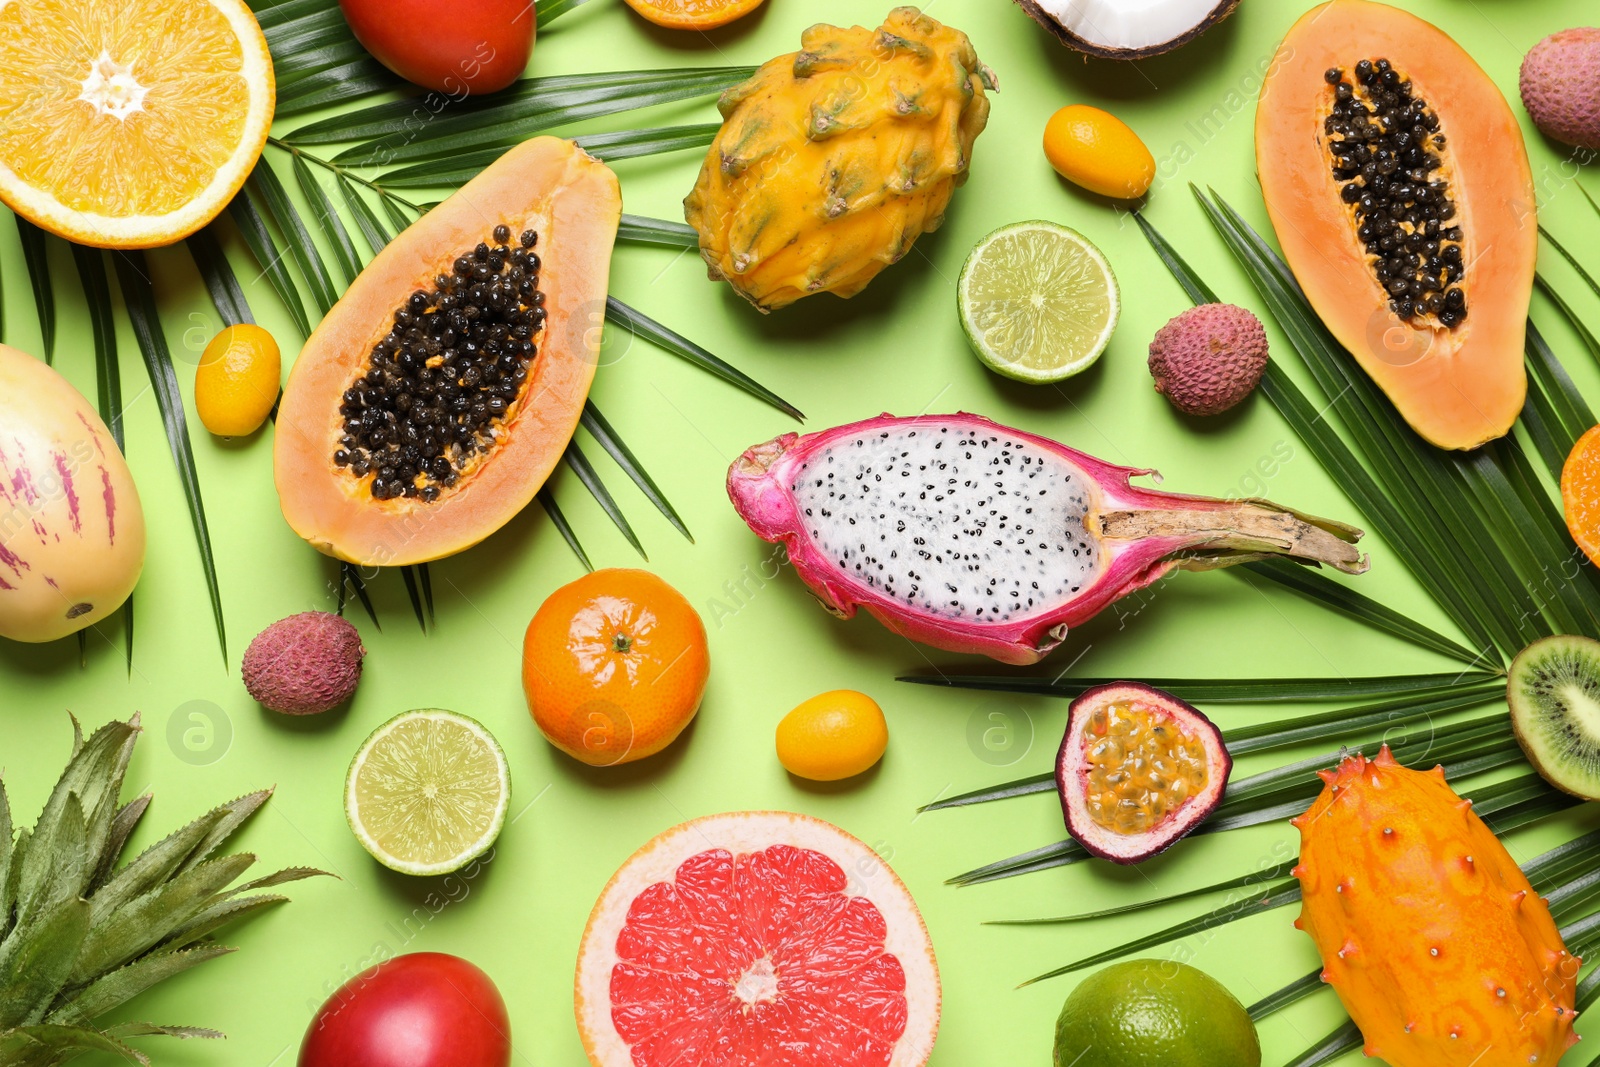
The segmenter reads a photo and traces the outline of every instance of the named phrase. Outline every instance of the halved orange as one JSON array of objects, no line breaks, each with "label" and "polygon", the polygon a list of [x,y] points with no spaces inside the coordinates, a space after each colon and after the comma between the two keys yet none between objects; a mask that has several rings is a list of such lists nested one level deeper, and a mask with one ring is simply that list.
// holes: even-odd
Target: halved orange
[{"label": "halved orange", "polygon": [[726,25],[748,14],[760,6],[763,0],[625,0],[637,13],[654,24],[670,29],[710,30]]},{"label": "halved orange", "polygon": [[222,210],[246,179],[263,149],[275,107],[275,77],[263,32],[243,0],[0,0],[0,201],[43,228],[75,242],[116,249],[168,245],[200,229]]},{"label": "halved orange", "polygon": [[1591,561],[1600,566],[1600,424],[1589,430],[1576,442],[1563,466],[1560,485],[1566,523],[1575,542]]}]

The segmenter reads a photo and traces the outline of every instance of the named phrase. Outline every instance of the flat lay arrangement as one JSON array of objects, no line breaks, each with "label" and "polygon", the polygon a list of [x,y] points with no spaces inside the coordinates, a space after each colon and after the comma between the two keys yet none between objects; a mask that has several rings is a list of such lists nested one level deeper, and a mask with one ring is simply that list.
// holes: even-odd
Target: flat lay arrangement
[{"label": "flat lay arrangement", "polygon": [[374,1067],[882,1067],[1048,1060],[1055,1067],[1304,1067],[1374,1058],[1397,1067],[1600,1064],[1584,1036],[1600,979],[1600,659],[1600,30],[1583,2],[959,0],[889,8],[771,0],[15,0],[0,9],[0,388],[0,1067],[126,1062]]}]

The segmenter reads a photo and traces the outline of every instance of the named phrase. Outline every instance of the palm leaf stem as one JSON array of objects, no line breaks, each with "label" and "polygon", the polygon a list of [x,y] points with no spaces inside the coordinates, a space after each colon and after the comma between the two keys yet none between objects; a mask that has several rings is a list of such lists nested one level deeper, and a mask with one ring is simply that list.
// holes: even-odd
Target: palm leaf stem
[{"label": "palm leaf stem", "polygon": [[220,592],[200,487],[188,431],[183,400],[170,354],[160,323],[154,289],[149,279],[146,262],[141,251],[125,251],[113,254],[113,261],[128,312],[162,416],[170,448],[188,505],[224,662],[227,658],[226,634]]}]

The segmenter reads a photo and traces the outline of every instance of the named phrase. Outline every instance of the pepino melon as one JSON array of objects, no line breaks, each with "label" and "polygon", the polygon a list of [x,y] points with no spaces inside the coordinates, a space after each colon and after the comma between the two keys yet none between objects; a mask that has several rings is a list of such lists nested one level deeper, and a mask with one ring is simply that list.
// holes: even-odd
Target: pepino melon
[{"label": "pepino melon", "polygon": [[111,433],[92,405],[64,378],[44,362],[6,345],[0,347],[0,471],[0,637],[27,642],[44,642],[67,636],[105,619],[128,599],[141,574],[145,550],[145,526],[140,500],[129,469]]},{"label": "pepino melon", "polygon": [[1265,201],[1284,256],[1318,315],[1421,437],[1444,449],[1471,449],[1507,433],[1525,400],[1524,338],[1535,267],[1538,231],[1532,176],[1520,127],[1502,93],[1469,54],[1438,28],[1398,8],[1368,0],[1333,0],[1303,15],[1285,38],[1262,89],[1256,125],[1258,171]]},{"label": "pepino melon", "polygon": [[434,560],[469,548],[500,528],[531,501],[561,457],[578,422],[595,372],[605,308],[611,251],[620,221],[621,197],[615,174],[570,141],[542,136],[513,149],[381,251],[312,334],[290,374],[276,425],[274,467],[283,514],[292,528],[321,552],[362,565],[399,566]]}]

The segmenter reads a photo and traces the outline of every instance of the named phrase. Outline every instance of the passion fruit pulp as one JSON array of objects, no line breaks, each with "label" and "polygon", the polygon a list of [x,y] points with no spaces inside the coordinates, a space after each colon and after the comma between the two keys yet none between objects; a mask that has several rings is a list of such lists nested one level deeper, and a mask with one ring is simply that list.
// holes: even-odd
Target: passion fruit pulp
[{"label": "passion fruit pulp", "polygon": [[1233,764],[1219,730],[1197,709],[1169,693],[1139,683],[1119,682],[1090,688],[1073,701],[1057,761],[1056,780],[1068,832],[1091,854],[1121,864],[1133,864],[1161,853],[1198,827],[1217,808]]}]

